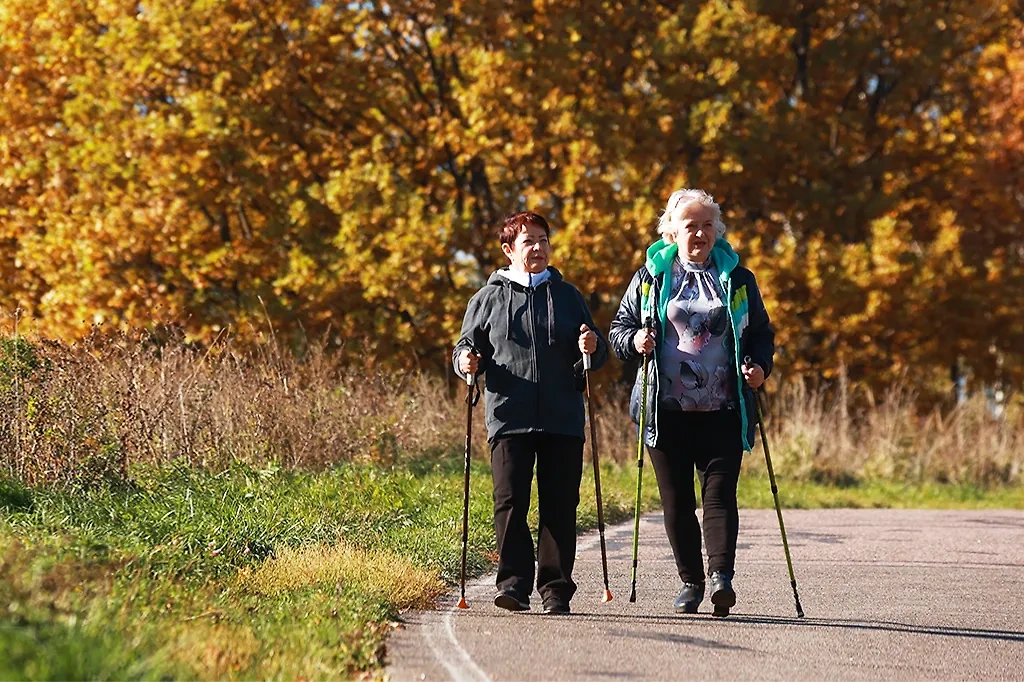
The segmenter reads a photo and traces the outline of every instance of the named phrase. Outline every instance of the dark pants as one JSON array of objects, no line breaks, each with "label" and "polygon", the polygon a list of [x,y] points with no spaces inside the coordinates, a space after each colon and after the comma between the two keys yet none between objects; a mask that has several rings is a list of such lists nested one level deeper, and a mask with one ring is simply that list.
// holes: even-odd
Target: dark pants
[{"label": "dark pants", "polygon": [[582,472],[583,438],[543,433],[528,433],[494,439],[491,446],[495,530],[499,557],[496,585],[499,590],[510,589],[525,600],[532,593],[534,576],[534,546],[527,518],[530,502],[534,463],[537,469],[539,520],[536,585],[542,599],[556,598],[568,603],[577,588],[572,578],[576,547],[576,516]]},{"label": "dark pants", "polygon": [[714,412],[686,412],[661,409],[658,414],[658,447],[647,449],[655,470],[664,512],[665,527],[682,582],[701,583],[705,580],[701,550],[701,528],[696,516],[696,501],[692,474],[696,468],[701,487],[704,515],[703,520],[709,572],[722,572],[733,576],[739,523],[736,492],[743,452],[739,412],[726,409]]}]

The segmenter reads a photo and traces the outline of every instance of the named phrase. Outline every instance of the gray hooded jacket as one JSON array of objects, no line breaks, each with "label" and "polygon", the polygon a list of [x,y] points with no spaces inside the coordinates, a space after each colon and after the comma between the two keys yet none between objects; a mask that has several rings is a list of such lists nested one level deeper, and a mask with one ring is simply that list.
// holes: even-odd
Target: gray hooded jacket
[{"label": "gray hooded jacket", "polygon": [[458,369],[458,358],[466,348],[474,348],[481,356],[478,373],[486,376],[486,423],[489,440],[512,434],[538,432],[585,437],[585,412],[582,391],[583,367],[578,342],[581,324],[585,324],[598,335],[598,347],[592,358],[592,369],[601,368],[608,356],[607,342],[596,326],[580,291],[565,281],[556,269],[548,267],[550,278],[535,287],[522,286],[495,272],[468,303],[460,338],[453,351],[453,363],[456,373],[465,378]]}]

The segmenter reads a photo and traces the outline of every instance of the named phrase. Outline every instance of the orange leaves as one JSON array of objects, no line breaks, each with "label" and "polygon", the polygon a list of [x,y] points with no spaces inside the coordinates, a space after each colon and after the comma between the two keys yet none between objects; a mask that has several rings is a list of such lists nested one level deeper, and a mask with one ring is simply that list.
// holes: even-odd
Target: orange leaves
[{"label": "orange leaves", "polygon": [[[1024,79],[1020,23],[996,0],[953,0],[942,13],[923,0],[897,8],[882,0],[792,9],[787,3],[609,3],[598,13],[582,1],[443,4],[413,0],[381,4],[288,0],[171,0],[141,4],[125,0],[6,0],[0,4],[0,240],[0,297],[33,312],[45,333],[78,336],[98,317],[124,327],[172,317],[200,340],[231,323],[255,334],[268,313],[280,335],[338,333],[353,357],[368,353],[398,364],[443,367],[466,300],[491,269],[504,263],[493,233],[505,212],[526,208],[550,217],[556,265],[594,301],[596,318],[606,324],[631,273],[639,266],[665,198],[680,185],[702,186],[722,201],[732,240],[760,279],[779,331],[781,368],[835,375],[842,360],[855,380],[882,381],[897,365],[940,376],[953,356],[989,353],[967,335],[942,331],[967,326],[1009,358],[1024,339],[1012,305],[980,303],[1022,283],[1020,212]],[[1003,361],[1001,372],[1024,373],[1024,361]]]}]

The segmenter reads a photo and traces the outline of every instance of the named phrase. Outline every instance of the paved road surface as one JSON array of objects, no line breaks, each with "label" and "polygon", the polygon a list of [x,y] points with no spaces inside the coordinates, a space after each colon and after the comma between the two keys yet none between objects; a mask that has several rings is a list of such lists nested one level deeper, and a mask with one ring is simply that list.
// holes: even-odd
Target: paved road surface
[{"label": "paved road surface", "polygon": [[785,517],[805,619],[797,620],[774,510],[742,510],[735,586],[739,601],[728,619],[712,619],[707,599],[696,616],[675,616],[670,605],[679,587],[660,514],[643,518],[637,603],[628,603],[632,522],[611,528],[607,532],[613,601],[603,605],[600,556],[596,533],[581,538],[576,577],[579,587],[570,617],[543,616],[535,592],[532,612],[512,614],[493,607],[493,575],[469,585],[470,611],[454,610],[456,597],[448,596],[435,611],[405,613],[406,626],[396,631],[388,644],[389,673],[393,680],[901,680],[1024,680],[1024,511],[813,510],[787,512]]}]

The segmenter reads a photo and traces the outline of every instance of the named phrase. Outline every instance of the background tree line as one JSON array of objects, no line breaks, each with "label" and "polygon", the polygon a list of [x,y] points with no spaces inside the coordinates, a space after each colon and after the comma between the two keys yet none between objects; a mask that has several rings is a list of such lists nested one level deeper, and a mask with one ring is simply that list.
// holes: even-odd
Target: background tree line
[{"label": "background tree line", "polygon": [[778,331],[779,367],[791,375],[832,378],[839,373],[873,388],[907,376],[933,391],[948,391],[951,369],[973,381],[1020,387],[1024,376],[1024,320],[1018,300],[1024,292],[1024,10],[1018,0],[735,1],[665,2],[559,0],[354,3],[328,0],[2,0],[0,24],[0,305],[25,311],[40,334],[73,340],[99,322],[123,328],[174,322],[205,344],[226,328],[254,336],[270,320],[281,338],[326,335],[345,355],[363,362],[445,371],[467,298],[502,259],[493,231],[506,211],[528,209],[546,214],[554,226],[555,264],[588,295],[598,321],[606,325],[654,233],[656,218],[673,188],[705,187],[723,204],[730,239],[759,278]]}]

